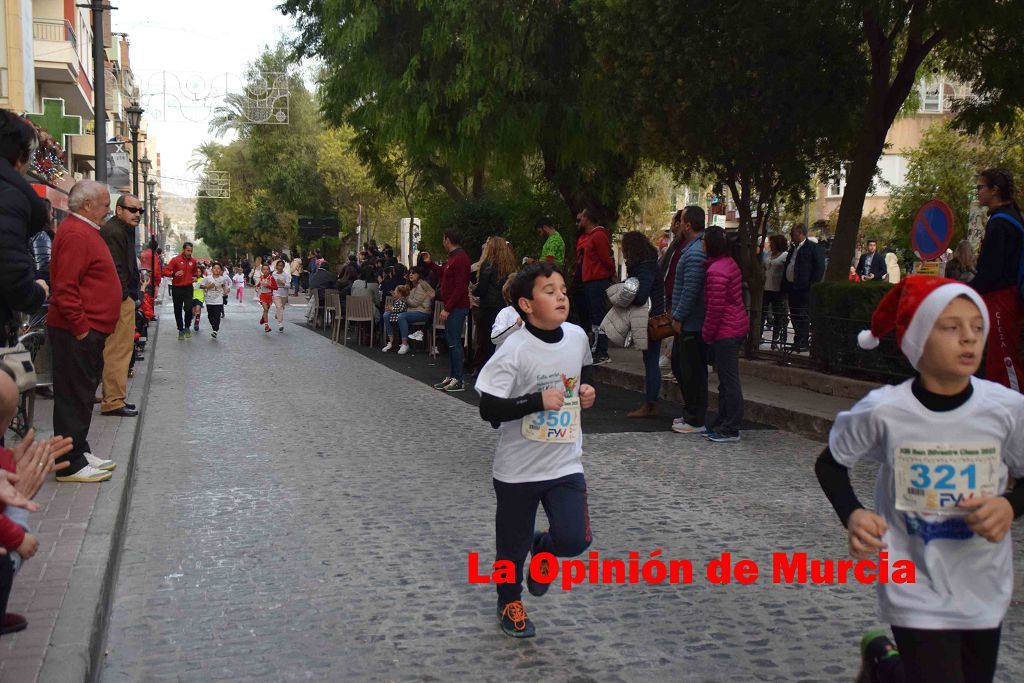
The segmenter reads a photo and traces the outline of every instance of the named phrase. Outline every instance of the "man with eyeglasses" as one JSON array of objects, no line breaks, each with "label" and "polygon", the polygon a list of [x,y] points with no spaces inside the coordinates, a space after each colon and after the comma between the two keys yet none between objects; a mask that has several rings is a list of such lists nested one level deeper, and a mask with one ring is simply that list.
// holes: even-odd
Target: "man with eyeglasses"
[{"label": "man with eyeglasses", "polygon": [[142,208],[139,199],[133,195],[126,194],[120,196],[116,204],[114,216],[105,223],[100,233],[109,249],[118,274],[121,288],[120,314],[115,330],[107,339],[104,348],[104,366],[102,382],[102,414],[123,417],[136,417],[138,412],[135,406],[126,402],[128,371],[134,349],[135,305],[140,295],[140,278],[135,246],[135,237],[141,218]]}]

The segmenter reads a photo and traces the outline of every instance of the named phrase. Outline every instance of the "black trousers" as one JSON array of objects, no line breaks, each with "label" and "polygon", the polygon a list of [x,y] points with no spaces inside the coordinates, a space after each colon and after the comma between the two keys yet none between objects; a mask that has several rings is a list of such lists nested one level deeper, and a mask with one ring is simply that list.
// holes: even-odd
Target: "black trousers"
[{"label": "black trousers", "polygon": [[[587,490],[583,473],[576,473],[552,480],[520,483],[509,483],[493,480],[497,501],[495,524],[497,560],[511,560],[516,566],[516,580],[514,584],[497,584],[499,604],[503,605],[521,598],[526,556],[531,552],[549,552],[558,557],[572,557],[580,554],[588,548],[592,540],[587,502]],[[541,535],[534,546],[535,521],[538,504],[542,504],[549,520],[549,530]]]},{"label": "black trousers", "polygon": [[791,318],[794,329],[794,339],[793,346],[795,351],[803,351],[809,348],[810,321],[809,316],[809,291],[790,291],[788,295]]},{"label": "black trousers", "polygon": [[224,310],[224,306],[221,304],[215,304],[207,303],[206,306],[208,317],[208,319],[213,331],[219,331],[220,323]]},{"label": "black trousers", "polygon": [[905,628],[893,626],[892,630],[900,656],[884,660],[877,665],[873,677],[874,683],[911,683],[939,681],[946,683],[988,683],[994,680],[1001,634],[1001,626],[994,629],[980,630],[929,630]]},{"label": "black trousers", "polygon": [[14,564],[12,559],[8,555],[0,556],[0,619],[6,614],[6,610],[13,584],[14,572]]},{"label": "black trousers", "polygon": [[90,428],[96,390],[102,380],[103,366],[103,350],[107,335],[91,329],[85,339],[77,340],[71,332],[60,328],[47,327],[49,339],[53,349],[53,389],[54,393],[53,426],[54,434],[73,438],[73,450],[58,460],[71,462],[63,474],[73,474],[88,465],[83,453],[92,452],[87,439]]},{"label": "black trousers", "polygon": [[479,319],[477,325],[477,333],[476,337],[478,346],[476,355],[475,366],[477,371],[483,368],[495,351],[495,347],[491,339],[491,331],[498,314],[502,308],[490,307],[479,307]]},{"label": "black trousers", "polygon": [[186,285],[182,286],[172,286],[171,289],[175,321],[179,332],[183,331],[191,326],[193,315],[192,307],[193,303],[194,290],[192,285]]},{"label": "black trousers", "polygon": [[670,360],[673,374],[680,388],[684,404],[683,417],[688,424],[695,427],[704,427],[708,408],[708,375],[707,371],[708,349],[702,338],[701,332],[684,332],[675,336]]}]

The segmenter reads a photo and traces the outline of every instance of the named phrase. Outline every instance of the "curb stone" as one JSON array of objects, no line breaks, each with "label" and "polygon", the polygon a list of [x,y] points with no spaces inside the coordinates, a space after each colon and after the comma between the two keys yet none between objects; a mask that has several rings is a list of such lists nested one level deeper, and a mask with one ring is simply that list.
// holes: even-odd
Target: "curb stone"
[{"label": "curb stone", "polygon": [[102,494],[97,499],[90,517],[81,549],[71,573],[68,590],[63,599],[37,681],[44,682],[97,681],[102,668],[107,625],[130,503],[138,448],[146,413],[146,404],[153,373],[159,321],[153,321],[146,349],[145,376],[143,383],[134,383],[128,399],[134,398],[140,412],[133,429],[118,429],[111,452],[119,455],[119,475],[104,483]]}]

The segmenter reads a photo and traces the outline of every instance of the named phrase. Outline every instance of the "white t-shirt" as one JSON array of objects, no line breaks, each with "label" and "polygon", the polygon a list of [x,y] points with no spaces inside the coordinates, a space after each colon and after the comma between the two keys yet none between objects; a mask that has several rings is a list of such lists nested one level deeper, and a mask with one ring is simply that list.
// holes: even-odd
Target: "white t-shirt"
[{"label": "white t-shirt", "polygon": [[[875,510],[889,523],[885,538],[890,568],[896,560],[911,560],[916,566],[915,584],[878,584],[880,620],[896,626],[923,629],[993,629],[1001,623],[1009,605],[1013,588],[1012,544],[1009,532],[999,543],[992,543],[968,530],[962,514],[954,512],[957,498],[971,490],[998,495],[1005,491],[1009,475],[1024,476],[1024,396],[1001,385],[973,378],[971,399],[955,410],[939,412],[926,409],[911,392],[912,380],[874,390],[849,410],[838,414],[828,442],[835,461],[850,468],[862,457],[881,463],[876,481]],[[944,512],[921,512],[936,506]]]},{"label": "white t-shirt", "polygon": [[290,274],[286,271],[280,273],[275,270],[271,275],[277,282],[278,287],[273,293],[273,297],[287,297],[291,279]]},{"label": "white t-shirt", "polygon": [[514,332],[521,329],[522,325],[516,325],[516,322],[520,320],[520,315],[513,306],[507,306],[499,311],[491,330],[491,341],[496,347],[501,346],[504,341]]},{"label": "white t-shirt", "polygon": [[209,305],[214,305],[223,304],[223,297],[230,293],[231,289],[231,281],[226,275],[222,274],[221,276],[217,277],[210,275],[205,276],[202,282],[203,287],[213,284],[217,286],[213,289],[205,289],[207,296],[211,297],[206,303]]},{"label": "white t-shirt", "polygon": [[[512,333],[497,350],[481,371],[475,385],[478,392],[504,398],[518,397],[555,387],[565,387],[566,399],[577,398],[582,367],[592,363],[588,338],[581,328],[573,324],[562,323],[563,339],[553,344],[541,341],[524,328]],[[575,441],[568,443],[549,443],[528,439],[523,435],[524,421],[531,422],[531,415],[521,419],[501,423],[493,463],[493,477],[502,482],[515,483],[551,480],[582,471],[582,429]]]},{"label": "white t-shirt", "polygon": [[233,277],[236,288],[244,289],[245,283],[245,277],[243,273],[238,273]]}]

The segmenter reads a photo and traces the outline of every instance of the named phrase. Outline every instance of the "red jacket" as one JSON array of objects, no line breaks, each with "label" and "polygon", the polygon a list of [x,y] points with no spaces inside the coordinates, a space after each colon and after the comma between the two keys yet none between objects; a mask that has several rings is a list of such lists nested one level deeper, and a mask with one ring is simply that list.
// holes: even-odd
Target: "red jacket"
[{"label": "red jacket", "polygon": [[593,230],[580,236],[577,245],[578,257],[582,263],[582,281],[587,282],[611,279],[615,271],[615,267],[608,231],[602,227],[598,227]]},{"label": "red jacket", "polygon": [[139,259],[140,261],[140,268],[152,271],[152,278],[154,286],[158,288],[163,276],[163,269],[162,260],[159,254],[157,256],[156,269],[153,268],[152,253],[151,249],[146,249],[141,252]]},{"label": "red jacket", "polygon": [[60,225],[52,247],[50,268],[51,282],[51,300],[46,325],[70,331],[76,337],[85,335],[91,328],[105,334],[112,334],[119,318],[122,298],[121,284],[109,248],[96,228],[74,215],[69,215]]},{"label": "red jacket", "polygon": [[[20,546],[24,540],[25,532],[23,528],[5,515],[0,515],[0,544],[9,551],[16,551]],[[15,465],[12,451],[0,447],[0,468],[11,473],[15,473]],[[7,506],[0,506],[0,510],[5,510]]]},{"label": "red jacket", "polygon": [[[172,278],[172,286],[187,286],[191,287],[199,273],[198,268],[198,264],[194,258],[185,258],[180,254],[170,260],[164,268],[163,275]],[[175,272],[182,271],[182,276],[175,276]]]},{"label": "red jacket", "polygon": [[749,317],[743,301],[742,286],[742,273],[734,260],[726,255],[707,260],[704,294],[706,305],[706,312],[702,334],[705,343],[711,344],[719,340],[746,336],[749,329]]},{"label": "red jacket", "polygon": [[461,308],[469,308],[470,304],[469,294],[470,260],[464,249],[457,248],[449,254],[448,259],[443,268],[440,285],[445,310],[449,312]]}]

